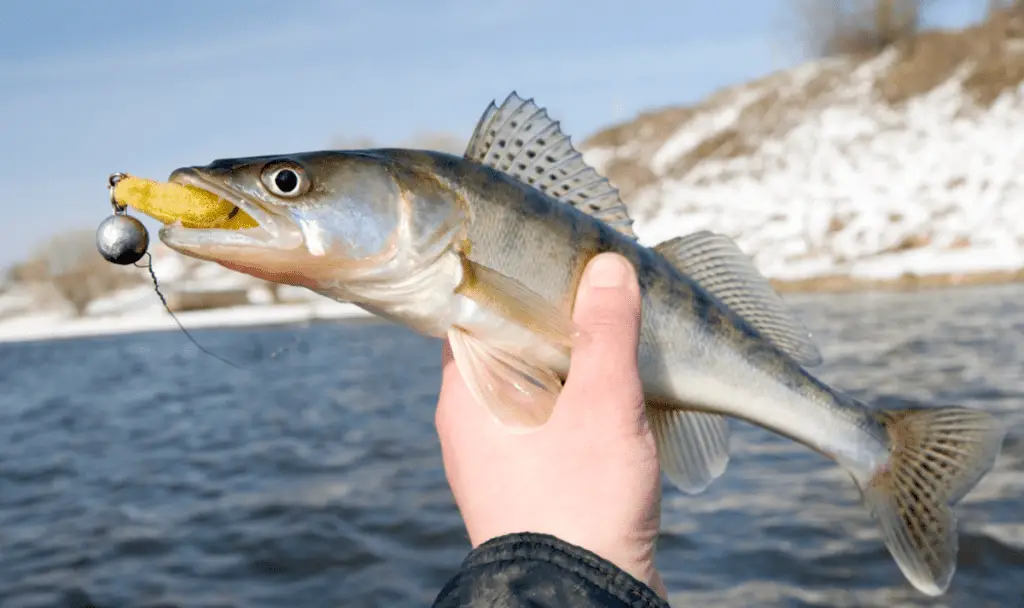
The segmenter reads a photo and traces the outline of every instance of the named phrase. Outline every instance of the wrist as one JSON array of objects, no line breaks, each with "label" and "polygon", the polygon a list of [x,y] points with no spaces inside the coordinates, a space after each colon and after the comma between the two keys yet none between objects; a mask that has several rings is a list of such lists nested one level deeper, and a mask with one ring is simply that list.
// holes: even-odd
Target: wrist
[{"label": "wrist", "polygon": [[558,531],[546,532],[566,542],[594,554],[653,589],[663,598],[668,596],[661,578],[656,568],[654,559],[655,551],[653,538],[649,539],[645,536],[624,537],[597,535],[577,529],[573,530],[563,529]]},{"label": "wrist", "polygon": [[603,551],[583,545],[577,545],[598,555],[621,570],[654,590],[661,597],[667,600],[667,590],[661,577],[654,563],[653,555],[646,555],[638,558],[627,554],[625,552]]}]

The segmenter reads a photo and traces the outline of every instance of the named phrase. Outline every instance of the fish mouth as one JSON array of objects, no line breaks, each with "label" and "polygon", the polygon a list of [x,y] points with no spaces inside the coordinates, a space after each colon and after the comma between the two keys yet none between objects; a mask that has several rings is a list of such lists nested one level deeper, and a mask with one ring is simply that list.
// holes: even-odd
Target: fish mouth
[{"label": "fish mouth", "polygon": [[239,258],[252,258],[255,253],[269,250],[286,251],[300,247],[304,241],[302,233],[290,218],[275,212],[240,191],[204,176],[198,168],[184,168],[173,171],[169,178],[169,182],[201,189],[233,204],[251,217],[259,225],[249,228],[187,228],[179,222],[161,227],[159,237],[168,247],[191,256],[214,261],[235,261]]}]

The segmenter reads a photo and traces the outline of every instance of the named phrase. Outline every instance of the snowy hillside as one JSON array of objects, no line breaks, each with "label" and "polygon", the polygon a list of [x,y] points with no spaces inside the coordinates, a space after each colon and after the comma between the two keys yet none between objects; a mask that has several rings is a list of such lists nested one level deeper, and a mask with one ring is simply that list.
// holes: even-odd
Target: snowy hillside
[{"label": "snowy hillside", "polygon": [[1024,274],[1024,108],[1024,24],[1004,14],[964,32],[926,32],[912,47],[890,50],[869,59],[833,59],[812,63],[716,94],[697,107],[661,109],[596,134],[582,144],[588,159],[619,186],[637,221],[636,232],[647,245],[704,228],[732,236],[770,278],[807,287],[892,281],[917,274],[950,283],[984,277],[1004,280]]}]

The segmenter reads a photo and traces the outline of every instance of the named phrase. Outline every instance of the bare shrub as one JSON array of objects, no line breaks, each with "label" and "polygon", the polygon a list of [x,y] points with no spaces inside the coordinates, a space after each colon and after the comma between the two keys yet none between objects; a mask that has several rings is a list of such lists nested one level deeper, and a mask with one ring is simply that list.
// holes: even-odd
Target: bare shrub
[{"label": "bare shrub", "polygon": [[15,264],[8,269],[7,274],[7,278],[11,283],[24,284],[35,284],[47,282],[50,278],[45,260],[38,258],[31,259]]},{"label": "bare shrub", "polygon": [[927,0],[794,0],[794,8],[802,30],[799,34],[810,53],[820,57],[843,55],[868,55],[877,53],[895,44],[912,41],[920,30],[922,13],[929,3]]},{"label": "bare shrub", "polygon": [[395,146],[416,149],[433,150],[461,155],[465,150],[467,142],[462,138],[449,133],[428,131],[416,134],[397,144],[382,144],[369,137],[363,136],[335,136],[330,140],[330,144],[333,149],[358,149]]},{"label": "bare shrub", "polygon": [[433,150],[460,155],[465,151],[467,143],[464,139],[448,133],[436,132],[424,132],[415,135],[405,141],[402,145],[411,148]]},{"label": "bare shrub", "polygon": [[133,266],[123,267],[105,261],[97,250],[95,243],[95,232],[91,230],[77,230],[53,237],[37,250],[35,255],[28,261],[18,266],[20,272],[34,281],[46,280],[52,284],[56,291],[72,308],[76,315],[82,316],[91,302],[99,298],[144,281],[143,272]]},{"label": "bare shrub", "polygon": [[172,293],[167,296],[168,306],[173,312],[182,312],[200,310],[206,310],[242,306],[251,304],[247,289],[231,289],[227,290],[201,291],[189,292],[185,291]]},{"label": "bare shrub", "polygon": [[988,0],[988,13],[991,15],[1006,9],[1012,9],[1019,12],[1024,12],[1024,0]]},{"label": "bare shrub", "polygon": [[339,135],[331,138],[329,142],[330,148],[334,150],[350,150],[376,147],[376,143],[372,138],[364,136],[351,136]]}]

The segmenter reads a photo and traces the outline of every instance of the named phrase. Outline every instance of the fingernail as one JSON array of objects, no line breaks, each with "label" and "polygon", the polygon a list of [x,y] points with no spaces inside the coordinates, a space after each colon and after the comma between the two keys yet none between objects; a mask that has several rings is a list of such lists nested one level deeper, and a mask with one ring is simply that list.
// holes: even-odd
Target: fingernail
[{"label": "fingernail", "polygon": [[601,288],[618,288],[624,286],[626,281],[629,270],[626,266],[627,262],[619,256],[612,254],[600,254],[591,261],[587,268],[587,279],[590,286]]}]

